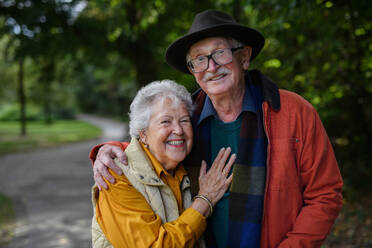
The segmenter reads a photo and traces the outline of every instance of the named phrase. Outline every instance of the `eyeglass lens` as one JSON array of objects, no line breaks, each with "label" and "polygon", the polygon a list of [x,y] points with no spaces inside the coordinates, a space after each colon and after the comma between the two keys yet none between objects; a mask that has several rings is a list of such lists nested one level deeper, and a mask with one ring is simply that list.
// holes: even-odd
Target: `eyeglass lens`
[{"label": "eyeglass lens", "polygon": [[193,68],[192,68],[194,72],[200,72],[204,71],[208,68],[210,59],[213,59],[214,62],[219,65],[223,65],[231,62],[232,60],[232,53],[231,49],[219,49],[207,56],[201,56],[197,58],[190,61],[190,64],[191,62]]}]

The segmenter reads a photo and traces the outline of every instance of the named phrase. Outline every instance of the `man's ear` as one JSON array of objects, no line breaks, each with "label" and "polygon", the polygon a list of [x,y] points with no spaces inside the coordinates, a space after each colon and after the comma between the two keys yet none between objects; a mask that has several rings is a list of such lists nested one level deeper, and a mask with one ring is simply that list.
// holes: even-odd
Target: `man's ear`
[{"label": "man's ear", "polygon": [[243,48],[242,55],[242,65],[244,70],[247,70],[250,64],[250,58],[252,54],[252,48],[249,46],[247,46]]},{"label": "man's ear", "polygon": [[187,68],[192,76],[194,76],[194,72],[191,70],[189,66],[187,66]]}]

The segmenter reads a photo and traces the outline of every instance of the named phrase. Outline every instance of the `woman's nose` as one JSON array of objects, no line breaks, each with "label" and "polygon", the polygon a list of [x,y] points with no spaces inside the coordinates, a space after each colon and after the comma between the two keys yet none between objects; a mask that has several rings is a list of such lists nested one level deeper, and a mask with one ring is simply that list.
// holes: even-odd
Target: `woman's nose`
[{"label": "woman's nose", "polygon": [[182,126],[178,123],[175,123],[173,127],[173,133],[176,134],[180,135],[183,134],[183,130]]}]

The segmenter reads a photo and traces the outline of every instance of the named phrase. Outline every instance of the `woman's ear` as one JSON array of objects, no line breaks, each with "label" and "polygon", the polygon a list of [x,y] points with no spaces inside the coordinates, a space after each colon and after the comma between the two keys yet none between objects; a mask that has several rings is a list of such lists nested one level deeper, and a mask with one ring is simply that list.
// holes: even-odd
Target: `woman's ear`
[{"label": "woman's ear", "polygon": [[146,136],[147,138],[145,131],[146,130],[141,130],[139,133],[140,139],[139,139],[146,147],[147,143]]}]

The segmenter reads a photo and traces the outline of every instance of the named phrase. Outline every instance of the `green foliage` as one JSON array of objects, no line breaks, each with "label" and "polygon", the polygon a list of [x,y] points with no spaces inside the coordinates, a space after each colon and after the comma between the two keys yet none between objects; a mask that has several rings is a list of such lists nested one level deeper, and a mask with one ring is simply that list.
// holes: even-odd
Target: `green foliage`
[{"label": "green foliage", "polygon": [[[297,92],[314,105],[318,111],[334,147],[345,183],[344,192],[347,200],[345,209],[325,247],[341,247],[342,243],[366,247],[372,242],[362,235],[370,235],[370,207],[357,204],[361,197],[370,193],[369,183],[372,178],[371,156],[372,138],[372,27],[370,1],[322,0],[299,1],[295,0],[201,0],[197,1],[179,0],[123,0],[57,1],[14,0],[0,2],[0,55],[3,61],[0,65],[0,120],[17,120],[19,115],[16,102],[18,98],[18,64],[20,57],[25,59],[25,90],[28,106],[26,112],[29,119],[66,118],[78,111],[125,117],[130,102],[138,88],[154,80],[169,78],[183,84],[192,92],[198,88],[193,77],[176,71],[164,62],[164,52],[169,44],[187,32],[196,13],[209,8],[218,9],[230,13],[241,23],[257,29],[265,36],[266,44],[260,55],[250,64],[250,69],[258,68],[275,81],[280,87]],[[81,138],[65,132],[74,129],[68,125],[53,131],[48,129],[57,125],[44,126],[39,122],[32,122],[28,125],[30,133],[26,138],[19,137],[19,125],[8,121],[0,124],[0,152],[58,143]],[[49,130],[55,137],[48,136],[41,130]],[[88,128],[84,127],[76,133],[83,133]]]},{"label": "green foliage", "polygon": [[[19,104],[5,104],[0,107],[0,121],[18,121],[20,120],[19,111]],[[42,119],[41,108],[34,105],[29,105],[27,110],[26,117],[29,120],[38,120]]]},{"label": "green foliage", "polygon": [[13,235],[13,231],[15,226],[15,215],[12,201],[5,195],[0,192],[0,246],[6,245],[11,239]]},{"label": "green foliage", "polygon": [[[372,72],[369,64],[372,58],[372,51],[370,47],[372,40],[370,33],[372,24],[367,1],[268,1],[252,2],[256,11],[258,20],[263,20],[261,29],[268,39],[264,51],[257,61],[261,69],[282,87],[295,91],[302,95],[316,107],[324,123],[335,149],[336,153],[345,181],[348,194],[359,192],[364,189],[368,188],[368,183],[372,176],[372,169],[369,165],[372,131],[372,95],[370,90],[372,85]],[[247,8],[248,12],[254,8]]]},{"label": "green foliage", "polygon": [[15,217],[15,213],[13,207],[12,201],[7,196],[0,192],[0,246],[5,245],[6,245],[9,240],[10,242],[13,233]]},{"label": "green foliage", "polygon": [[101,130],[95,126],[84,122],[75,120],[71,121],[63,120],[55,121],[52,125],[48,125],[40,121],[32,121],[28,123],[29,134],[25,137],[19,136],[19,123],[10,121],[4,122],[0,122],[0,154],[4,154],[14,152],[21,151],[43,147],[47,147],[84,140],[95,138],[101,134]]},{"label": "green foliage", "polygon": [[[372,143],[372,50],[370,8],[368,1],[333,1],[315,0],[309,1],[287,0],[223,0],[211,1],[161,0],[147,1],[143,0],[41,1],[17,1],[0,2],[0,33],[4,34],[0,42],[0,51],[7,63],[0,64],[0,100],[1,104],[17,101],[17,58],[25,56],[25,90],[28,103],[42,110],[44,116],[52,116],[53,111],[68,109],[122,116],[128,112],[128,106],[137,89],[148,82],[165,78],[173,79],[183,84],[192,92],[198,87],[192,76],[180,73],[169,67],[164,60],[164,51],[171,42],[187,32],[196,13],[209,8],[219,9],[234,15],[239,22],[257,29],[266,37],[266,44],[260,55],[251,64],[251,69],[258,68],[284,88],[297,92],[314,105],[318,111],[334,146],[346,185],[345,189],[348,199],[369,187],[368,183],[372,176],[372,169],[369,165]],[[85,7],[78,12],[73,9],[80,5]],[[29,107],[29,115],[33,107]]]},{"label": "green foliage", "polygon": [[77,78],[76,97],[79,99],[78,104],[81,110],[87,113],[97,113],[101,115],[124,116],[129,111],[128,107],[137,90],[137,86],[130,78],[123,75],[112,76],[119,72],[114,65],[104,68],[98,68],[92,65],[83,67]]},{"label": "green foliage", "polygon": [[[19,111],[19,107],[20,108],[19,104],[5,104],[0,107],[0,121],[20,121]],[[51,116],[52,120],[68,120],[75,119],[75,111],[66,107],[59,107],[51,110]],[[26,113],[26,118],[28,121],[43,120],[46,118],[44,112],[40,106],[33,104],[29,104]]]}]

